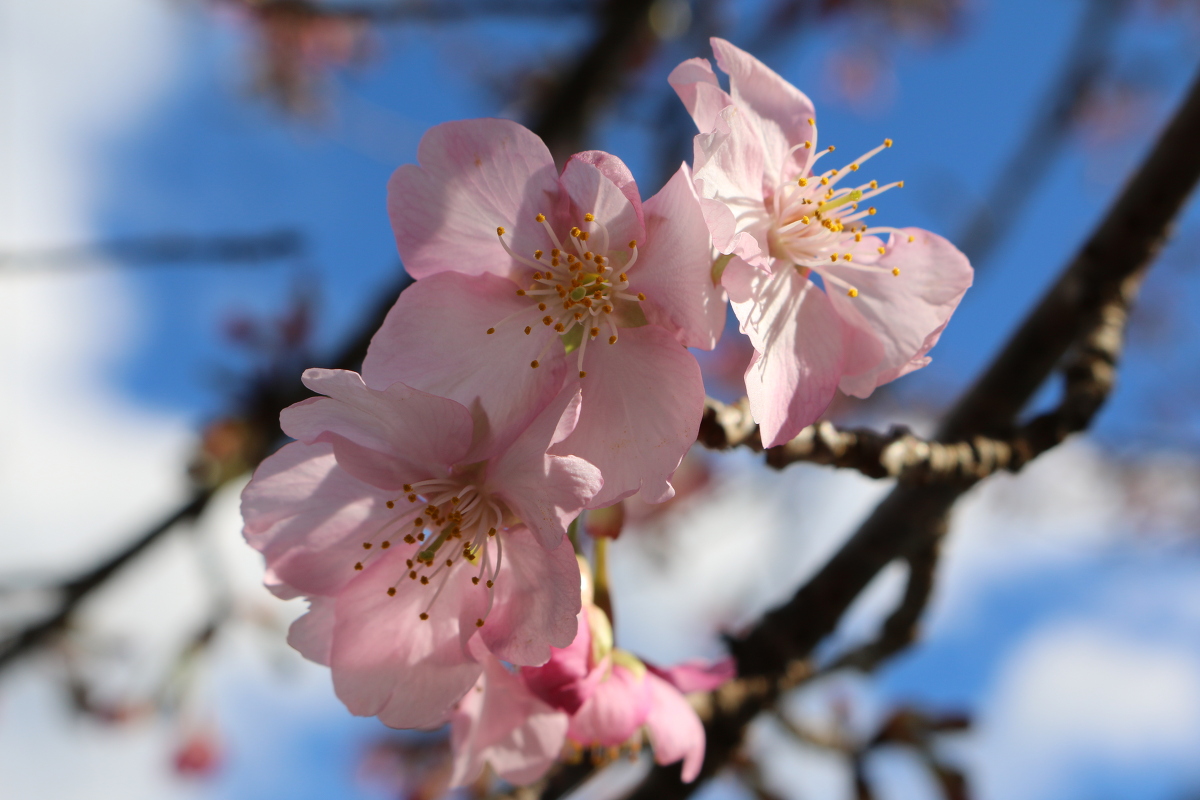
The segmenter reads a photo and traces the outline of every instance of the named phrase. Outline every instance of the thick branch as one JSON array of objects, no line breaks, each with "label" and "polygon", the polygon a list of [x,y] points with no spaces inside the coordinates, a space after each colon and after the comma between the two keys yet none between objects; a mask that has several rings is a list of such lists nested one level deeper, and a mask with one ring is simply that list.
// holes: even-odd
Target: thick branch
[{"label": "thick branch", "polygon": [[[1179,109],[1145,161],[1056,284],[1029,315],[979,381],[960,400],[943,421],[938,438],[942,443],[981,435],[1004,436],[1012,431],[1017,415],[1073,343],[1084,354],[1107,337],[1136,291],[1139,276],[1154,259],[1200,176],[1200,82],[1198,75]],[[745,724],[773,701],[788,683],[783,677],[806,659],[819,642],[835,628],[847,608],[881,569],[894,559],[919,551],[944,534],[949,508],[976,481],[965,479],[957,482],[898,486],[829,562],[782,607],[767,614],[749,634],[730,643],[742,676],[735,684],[764,685],[764,690],[749,694],[739,708],[713,715],[706,725],[709,745],[701,777],[710,777],[729,761],[740,744]],[[695,787],[680,784],[674,769],[657,768],[632,797],[641,800],[669,800],[688,796]],[[1056,435],[1061,425],[1087,425],[1103,398],[1098,396],[1095,408],[1073,419],[1047,419],[1035,427],[1040,432]]]}]

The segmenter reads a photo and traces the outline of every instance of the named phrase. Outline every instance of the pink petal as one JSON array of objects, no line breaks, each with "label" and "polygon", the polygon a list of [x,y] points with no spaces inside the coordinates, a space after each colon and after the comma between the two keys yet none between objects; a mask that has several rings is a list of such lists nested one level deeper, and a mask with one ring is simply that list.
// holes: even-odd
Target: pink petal
[{"label": "pink petal", "polygon": [[[529,298],[517,296],[513,282],[488,275],[473,277],[452,273],[443,273],[420,280],[403,293],[372,340],[363,367],[365,380],[374,388],[383,388],[397,381],[458,402],[473,411],[477,436],[469,460],[483,460],[511,442],[561,389],[565,368],[563,349],[554,331],[538,321],[542,315]],[[502,324],[503,319],[520,310],[527,312]],[[530,336],[523,333],[525,326],[533,326]],[[529,365],[536,358],[540,365],[535,369]],[[495,334],[485,333],[492,326]]]},{"label": "pink petal", "polygon": [[558,196],[557,172],[552,157],[540,138],[516,122],[501,119],[472,119],[441,124],[427,131],[418,148],[419,165],[403,165],[393,175],[388,186],[388,208],[398,248],[407,272],[420,279],[441,271],[453,271],[476,275],[487,273],[506,276],[515,264],[497,239],[497,227],[506,227],[511,237],[508,242],[516,252],[526,254],[541,246],[546,234],[534,217],[539,213],[551,214]]},{"label": "pink petal", "polygon": [[[792,178],[805,158],[802,151],[788,158],[789,148],[807,140],[817,144],[815,134],[808,120],[816,114],[809,98],[753,56],[722,39],[714,37],[710,40],[718,65],[730,78],[730,92],[735,103],[749,115],[761,138],[764,153],[765,179],[773,185]],[[785,162],[790,167],[786,174],[781,174]]]},{"label": "pink petal", "polygon": [[349,475],[337,465],[330,443],[308,445],[293,441],[262,462],[241,496],[246,542],[264,554],[271,579],[280,587],[285,586],[295,593],[313,595],[335,595],[356,573],[352,566],[362,558],[361,542],[377,534],[387,521],[397,519],[398,514],[384,505],[392,496]]},{"label": "pink petal", "polygon": [[398,490],[405,484],[440,475],[466,455],[471,442],[472,424],[469,412],[461,404],[396,383],[381,391],[368,388],[357,373],[341,370],[308,369],[302,374],[306,387],[327,396],[304,400],[281,412],[281,426],[286,434],[306,443],[331,442],[339,465],[355,477],[381,488]]},{"label": "pink petal", "polygon": [[648,298],[642,306],[650,322],[675,332],[685,346],[712,349],[719,338],[725,322],[726,308],[724,291],[713,283],[711,239],[703,211],[696,195],[688,166],[684,163],[660,192],[646,202],[647,230],[645,245],[639,250],[639,259],[629,271],[633,291],[643,292]]},{"label": "pink petal", "polygon": [[643,209],[639,191],[632,173],[624,163],[617,157],[603,151],[593,150],[575,154],[571,158],[594,166],[621,191],[633,208],[640,225],[644,226]]},{"label": "pink petal", "polygon": [[712,130],[716,123],[717,114],[724,108],[735,102],[720,86],[709,61],[702,58],[693,58],[680,63],[668,76],[668,82],[676,91],[701,133],[706,133]]},{"label": "pink petal", "polygon": [[313,597],[309,603],[309,610],[290,625],[287,638],[288,644],[298,651],[306,659],[326,666],[330,665],[335,617],[335,599],[331,597]]},{"label": "pink petal", "polygon": [[573,715],[590,696],[595,686],[603,676],[599,671],[589,671],[591,655],[591,635],[585,612],[577,615],[577,632],[573,641],[567,646],[553,648],[549,660],[541,666],[521,668],[521,676],[529,690],[553,707]]},{"label": "pink petal", "polygon": [[554,550],[547,550],[523,526],[499,533],[503,540],[503,564],[495,582],[495,592],[492,610],[480,632],[483,642],[497,657],[516,665],[537,665],[546,663],[551,657],[551,647],[566,647],[576,637],[577,618],[581,606],[579,569],[572,545],[564,537]]},{"label": "pink petal", "polygon": [[736,662],[729,657],[713,662],[702,659],[697,659],[681,663],[669,668],[661,668],[647,664],[648,669],[671,684],[682,693],[709,691],[715,689],[736,677]]},{"label": "pink petal", "polygon": [[509,507],[530,529],[544,548],[555,550],[564,537],[567,527],[604,484],[599,469],[580,458],[547,455],[547,451],[553,443],[563,440],[576,426],[581,407],[580,389],[574,383],[566,388],[512,444],[488,466],[487,490],[506,501]]},{"label": "pink petal", "polygon": [[[632,176],[626,182],[621,173],[629,171],[613,156],[606,156],[604,170],[578,157],[569,158],[561,177],[561,186],[569,198],[572,207],[567,217],[575,225],[588,229],[582,220],[585,214],[590,213],[607,228],[609,236],[609,250],[621,248],[630,240],[643,241],[644,231],[640,207],[636,208],[626,195]],[[596,245],[596,252],[604,252],[603,241]],[[624,184],[624,189],[614,181],[613,176]],[[596,233],[591,235],[602,238],[601,234]]]},{"label": "pink petal", "polygon": [[[442,575],[425,586],[408,578],[405,562],[417,548],[400,545],[390,550],[338,595],[331,662],[335,692],[354,715],[378,716],[386,725],[403,728],[426,727],[443,723],[450,708],[473,686],[482,668],[465,646],[468,639],[476,631],[475,620],[483,616],[487,605],[486,588],[470,583],[475,570],[461,560],[445,575],[446,584],[434,604],[429,604],[442,583]],[[394,585],[398,591],[393,598],[385,592]],[[429,619],[421,620],[418,615],[428,609]]]},{"label": "pink petal", "polygon": [[[591,696],[571,718],[568,737],[583,747],[597,745],[607,747],[620,745],[627,741],[645,721],[650,711],[652,700],[648,683],[649,673],[639,678],[623,666],[614,666],[606,679],[597,684]],[[609,670],[610,663],[607,659],[595,668],[599,670]]]},{"label": "pink petal", "polygon": [[826,294],[791,267],[774,274],[765,273],[734,259],[726,268],[723,278],[744,332],[749,336],[756,351],[745,377],[752,416],[760,426],[764,446],[771,447],[790,440],[804,427],[817,419],[833,398],[843,371],[845,360],[843,324]]},{"label": "pink petal", "polygon": [[[878,342],[877,348],[883,352],[869,366],[855,371],[841,380],[842,391],[855,396],[866,397],[877,387],[928,363],[927,352],[934,346],[973,278],[973,271],[966,257],[946,239],[929,232],[911,227],[891,236],[886,254],[877,261],[880,271],[870,272],[839,265],[829,271],[858,288],[859,295],[853,299],[838,291],[831,299],[838,313],[853,327]],[[898,277],[891,274],[893,267],[900,270]]]},{"label": "pink petal", "polygon": [[584,358],[585,378],[579,381],[584,396],[578,424],[572,435],[551,449],[553,453],[577,455],[599,468],[604,480],[603,488],[587,505],[592,508],[604,507],[640,491],[646,502],[662,502],[674,495],[668,481],[696,436],[703,411],[704,391],[700,369],[694,357],[665,330],[655,325],[621,329],[617,343],[610,346],[602,336],[589,343]]},{"label": "pink petal", "polygon": [[651,706],[646,721],[657,764],[664,765],[683,759],[682,782],[689,783],[697,777],[703,764],[705,749],[705,733],[702,723],[688,702],[676,688],[652,673],[647,673],[646,680],[651,700]]},{"label": "pink petal", "polygon": [[487,763],[503,779],[516,785],[527,784],[541,777],[560,755],[568,726],[567,716],[551,708],[529,693],[517,676],[507,671],[497,659],[488,657],[484,661],[484,673],[475,687],[466,694],[452,718],[451,743],[455,758],[451,786],[463,786],[476,780]]},{"label": "pink petal", "polygon": [[713,236],[713,244],[721,253],[734,253],[757,267],[769,264],[770,240],[770,218],[764,197],[764,156],[761,141],[746,113],[734,105],[720,112],[714,130],[695,137],[693,173],[698,194],[707,201],[719,201],[719,206],[709,202],[702,203],[706,221]]}]

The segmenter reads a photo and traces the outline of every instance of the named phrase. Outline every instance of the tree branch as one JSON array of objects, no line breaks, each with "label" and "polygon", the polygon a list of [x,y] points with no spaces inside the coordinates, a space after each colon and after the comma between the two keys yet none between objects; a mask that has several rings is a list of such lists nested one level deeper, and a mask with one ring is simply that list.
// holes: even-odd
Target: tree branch
[{"label": "tree branch", "polygon": [[[983,435],[1003,437],[1012,430],[1018,413],[1073,344],[1083,353],[1105,342],[1135,293],[1141,276],[1165,241],[1172,225],[1200,177],[1200,74],[1153,149],[1072,262],[973,387],[959,401],[942,422],[937,441],[948,442]],[[742,677],[722,688],[716,695],[746,687],[742,701],[724,709],[718,702],[706,724],[708,747],[700,781],[714,775],[739,748],[745,725],[789,687],[788,676],[796,672],[819,642],[835,628],[847,608],[881,569],[893,560],[921,550],[945,533],[948,510],[978,480],[965,478],[956,482],[898,486],[825,566],[783,606],[765,615],[752,631],[730,643]],[[671,800],[688,796],[699,784],[681,785],[676,768],[656,768],[631,797],[637,800]],[[1035,427],[1052,439],[1063,426],[1087,425],[1104,398],[1098,395],[1094,409],[1077,409],[1077,415],[1055,415]]]}]

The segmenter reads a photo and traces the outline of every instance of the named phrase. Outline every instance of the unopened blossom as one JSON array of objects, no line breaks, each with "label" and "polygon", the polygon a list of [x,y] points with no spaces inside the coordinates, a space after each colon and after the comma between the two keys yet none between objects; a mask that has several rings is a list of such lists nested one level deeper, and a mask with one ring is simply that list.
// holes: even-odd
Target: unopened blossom
[{"label": "unopened blossom", "polygon": [[904,185],[863,179],[861,170],[867,161],[893,145],[890,139],[853,160],[835,160],[834,147],[818,147],[815,113],[810,99],[752,56],[722,39],[711,39],[718,65],[729,77],[729,92],[722,89],[707,59],[682,62],[668,78],[701,130],[695,141],[694,175],[717,250],[726,255],[722,280],[741,324],[756,350],[745,377],[750,406],[767,447],[785,442],[821,415],[837,390],[866,398],[875,388],[922,366],[974,276],[966,257],[945,239],[922,229],[876,226],[872,198]]},{"label": "unopened blossom", "polygon": [[437,725],[482,673],[476,641],[507,662],[528,665],[545,663],[554,647],[571,643],[580,606],[579,570],[564,528],[602,485],[598,470],[579,458],[547,455],[547,448],[571,431],[578,411],[578,393],[565,389],[519,430],[491,429],[491,449],[476,447],[479,423],[462,404],[397,384],[373,390],[354,372],[312,369],[303,373],[306,386],[323,395],[291,406],[280,415],[283,431],[297,440],[263,462],[242,496],[246,539],[267,558],[267,585],[282,597],[309,596],[311,610],[293,625],[288,639],[304,656],[331,667],[336,694],[355,715],[375,715],[394,728]]},{"label": "unopened blossom", "polygon": [[421,139],[418,165],[400,166],[389,184],[389,209],[400,255],[417,282],[402,295],[372,342],[363,370],[368,385],[381,386],[397,380],[456,400],[497,420],[499,407],[518,415],[538,406],[565,384],[577,383],[583,395],[578,427],[553,452],[580,456],[599,467],[606,483],[591,505],[601,507],[638,492],[651,503],[671,497],[670,477],[695,436],[705,395],[699,366],[685,347],[712,348],[724,321],[724,293],[711,279],[711,238],[686,164],[660,192],[643,204],[631,173],[617,157],[594,151],[571,156],[560,175],[545,144],[526,128],[505,119],[476,119],[435,126]]},{"label": "unopened blossom", "polygon": [[665,765],[683,760],[682,779],[689,783],[698,775],[705,753],[704,727],[683,693],[712,690],[734,676],[732,662],[690,662],[665,671],[648,664],[626,651],[613,647],[612,627],[605,613],[591,602],[587,565],[583,563],[584,603],[578,619],[578,634],[568,648],[555,648],[548,663],[511,672],[492,659],[474,689],[465,696],[452,719],[452,746],[455,756],[454,784],[462,785],[475,779],[487,763],[501,777],[517,785],[538,779],[559,757],[588,751],[605,760],[623,753],[638,753],[648,737],[657,763]]}]

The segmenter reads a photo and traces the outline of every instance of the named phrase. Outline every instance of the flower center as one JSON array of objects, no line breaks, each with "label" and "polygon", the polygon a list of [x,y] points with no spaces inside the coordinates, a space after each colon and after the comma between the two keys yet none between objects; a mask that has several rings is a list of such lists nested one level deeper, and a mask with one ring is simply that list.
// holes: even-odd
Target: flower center
[{"label": "flower center", "polygon": [[[387,500],[387,509],[402,508],[376,534],[361,544],[370,559],[371,551],[382,551],[391,548],[393,538],[401,538],[408,546],[419,545],[406,561],[406,571],[387,590],[387,594],[394,597],[400,584],[407,580],[430,589],[431,595],[419,615],[422,620],[428,620],[430,610],[442,592],[452,571],[464,563],[478,572],[471,579],[474,585],[484,584],[488,592],[488,604],[483,616],[475,622],[481,628],[492,607],[495,581],[499,572],[503,556],[502,537],[498,535],[505,516],[501,506],[477,485],[461,478],[433,478],[404,486],[405,495],[401,500]],[[354,564],[354,570],[364,570],[364,561]]]},{"label": "flower center", "polygon": [[[780,182],[771,200],[773,216],[770,244],[771,255],[792,264],[802,272],[810,270],[819,274],[827,286],[838,286],[850,297],[858,297],[858,289],[843,277],[832,273],[827,268],[833,264],[869,272],[888,272],[899,277],[899,268],[886,269],[873,263],[888,250],[877,242],[864,242],[864,237],[884,233],[900,233],[896,228],[871,226],[862,221],[878,212],[874,206],[859,210],[859,204],[890,189],[904,187],[903,180],[882,186],[875,180],[853,187],[837,186],[845,177],[858,171],[863,163],[894,143],[886,138],[883,143],[840,169],[835,168],[818,173],[814,168],[819,160],[835,150],[833,146],[817,151],[813,140],[791,147],[780,175]],[[801,149],[806,153],[803,164],[795,175],[786,178],[783,173],[792,162],[791,156]],[[815,121],[810,118],[814,139],[816,135]]]},{"label": "flower center", "polygon": [[[577,362],[580,378],[587,377],[582,365],[588,343],[606,333],[609,345],[617,343],[621,303],[639,303],[645,300],[645,294],[631,292],[628,273],[638,259],[637,240],[628,242],[628,253],[619,248],[611,249],[608,229],[588,212],[580,223],[591,230],[576,225],[569,230],[570,247],[564,246],[544,214],[539,213],[535,219],[547,232],[549,250],[535,249],[530,258],[516,253],[505,240],[506,230],[503,226],[496,228],[500,242],[513,259],[533,270],[530,287],[516,291],[517,296],[529,298],[531,305],[495,324],[501,325],[537,310],[542,326],[551,327],[562,337],[578,337]],[[530,367],[537,368],[548,347],[554,342],[552,338]],[[524,327],[525,335],[531,334],[536,321]],[[591,244],[592,234],[597,234],[595,246]],[[493,325],[486,333],[493,334],[497,328]]]}]

